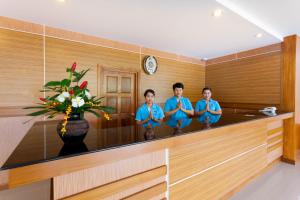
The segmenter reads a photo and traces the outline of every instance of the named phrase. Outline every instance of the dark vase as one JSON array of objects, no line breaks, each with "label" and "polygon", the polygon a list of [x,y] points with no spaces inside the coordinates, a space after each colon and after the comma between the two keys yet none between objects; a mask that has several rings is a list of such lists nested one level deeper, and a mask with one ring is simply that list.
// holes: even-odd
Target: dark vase
[{"label": "dark vase", "polygon": [[66,131],[63,135],[61,131],[62,128],[63,120],[60,121],[57,126],[57,132],[60,137],[63,141],[65,143],[81,143],[84,139],[89,129],[89,125],[88,121],[83,118],[83,113],[71,113],[67,123],[66,126]]},{"label": "dark vase", "polygon": [[83,153],[88,151],[88,149],[84,142],[79,142],[75,143],[65,143],[61,149],[59,153],[59,156],[65,156],[74,154],[78,154]]}]

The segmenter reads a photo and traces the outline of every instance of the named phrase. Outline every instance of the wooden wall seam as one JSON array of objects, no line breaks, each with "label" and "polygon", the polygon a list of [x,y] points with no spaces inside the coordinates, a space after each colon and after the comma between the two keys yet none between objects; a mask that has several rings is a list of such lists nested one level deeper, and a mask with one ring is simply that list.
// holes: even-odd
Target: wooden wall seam
[{"label": "wooden wall seam", "polygon": [[[172,84],[179,80],[171,77],[179,73],[180,79],[187,85],[186,96],[190,95],[194,101],[198,100],[201,96],[201,90],[204,85],[205,68],[203,62],[201,65],[183,56],[175,55],[172,58],[169,54],[152,49],[139,47],[138,52],[122,50],[114,47],[110,48],[102,45],[98,45],[54,37],[55,35],[48,36],[47,30],[47,26],[18,21],[10,24],[16,24],[16,27],[9,27],[11,20],[5,20],[0,15],[0,27],[5,27],[0,29],[3,33],[2,43],[14,47],[16,39],[23,40],[24,45],[22,47],[14,48],[14,51],[6,53],[6,46],[2,44],[3,50],[3,58],[9,59],[6,62],[2,61],[1,66],[5,68],[8,64],[14,67],[6,70],[12,76],[21,71],[28,80],[27,82],[33,86],[27,86],[23,84],[18,88],[12,87],[19,90],[13,94],[18,95],[22,94],[24,98],[17,98],[19,103],[11,101],[12,97],[6,95],[0,106],[1,111],[0,116],[22,116],[26,114],[26,110],[20,109],[25,106],[31,106],[41,96],[46,94],[38,93],[39,89],[48,81],[54,79],[59,75],[64,75],[65,71],[62,67],[70,65],[72,61],[77,61],[79,70],[83,66],[92,66],[93,70],[85,77],[91,80],[90,86],[95,85],[96,90],[95,95],[100,88],[96,80],[96,67],[98,64],[107,67],[119,67],[125,70],[130,68],[140,72],[139,76],[142,80],[138,92],[139,96],[138,100],[139,104],[145,100],[142,96],[143,90],[154,87],[153,89],[157,90],[157,102],[164,102],[172,93]],[[152,53],[158,56],[159,67],[155,76],[146,75],[142,70],[143,57],[148,55],[144,53]],[[31,62],[24,66],[25,61],[30,62],[31,58],[25,60],[24,55],[34,55],[29,52],[34,48],[26,48],[26,44],[29,47],[33,45],[41,47],[38,58],[34,57],[35,60],[41,61],[33,66],[39,66],[39,69],[30,70]],[[40,38],[39,44],[29,39],[31,36]],[[15,54],[20,57],[13,62],[11,56]],[[30,82],[36,79],[40,79],[39,84]],[[5,90],[1,90],[2,95],[6,94]],[[17,81],[15,75],[10,81],[14,80]],[[11,37],[11,41],[7,41],[7,37]],[[29,75],[35,79],[28,79]],[[22,54],[18,50],[22,49]],[[26,89],[20,90],[20,89],[26,87]],[[15,72],[11,71],[16,68]]]},{"label": "wooden wall seam", "polygon": [[[21,32],[29,33],[34,34],[60,39],[92,45],[94,45],[109,48],[136,53],[149,54],[156,56],[160,58],[164,58],[180,62],[196,64],[203,65],[205,66],[205,61],[201,59],[181,55],[158,50],[145,47],[124,42],[112,40],[94,36],[60,29],[38,24],[28,22],[14,19],[2,16],[0,16],[0,28]],[[95,41],[93,42],[88,42],[86,41]]]},{"label": "wooden wall seam", "polygon": [[282,49],[283,43],[276,43],[274,44],[273,44],[245,51],[239,52],[236,53],[223,56],[210,59],[206,61],[206,66],[217,64],[226,63],[224,62],[229,62],[242,59],[253,57],[261,55],[272,53],[280,51],[281,53]]},{"label": "wooden wall seam", "polygon": [[281,99],[281,75],[280,71],[283,64],[282,60],[283,60],[281,51],[277,51],[271,53],[259,55],[242,59],[215,64],[206,67],[205,80],[206,78],[206,85],[212,88],[213,97],[220,102],[228,104],[238,104],[235,106],[244,106],[239,104],[249,104],[258,105],[259,109],[263,108],[265,104],[280,105]]},{"label": "wooden wall seam", "polygon": [[262,144],[255,147],[251,149],[234,156],[215,165],[209,167],[194,174],[179,180],[171,184],[170,183],[170,187],[172,187],[183,182],[199,175],[204,173],[208,171],[224,164],[238,158],[243,156],[256,150],[262,147],[266,147],[267,149],[267,144],[266,142]]}]

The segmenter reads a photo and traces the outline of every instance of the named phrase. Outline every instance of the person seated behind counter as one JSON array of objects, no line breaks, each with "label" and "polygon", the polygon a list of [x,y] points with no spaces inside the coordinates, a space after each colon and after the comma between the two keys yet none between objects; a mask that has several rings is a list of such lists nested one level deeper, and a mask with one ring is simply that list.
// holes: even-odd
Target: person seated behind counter
[{"label": "person seated behind counter", "polygon": [[200,116],[205,118],[207,117],[211,118],[212,117],[216,117],[216,115],[221,115],[222,113],[221,107],[220,107],[219,103],[211,98],[212,92],[211,88],[207,87],[204,87],[202,91],[203,99],[199,100],[196,104],[195,109],[195,114],[196,116]]},{"label": "person seated behind counter", "polygon": [[182,83],[175,83],[173,86],[173,88],[174,96],[166,100],[164,108],[165,115],[166,117],[170,116],[170,118],[174,119],[178,119],[187,118],[188,116],[192,116],[194,115],[194,111],[191,103],[189,99],[184,97],[182,97],[184,86]]},{"label": "person seated behind counter", "polygon": [[158,105],[154,103],[155,94],[154,90],[150,89],[148,89],[144,92],[145,102],[145,103],[137,109],[135,121],[136,119],[137,123],[137,124],[141,124],[145,127],[153,127],[160,124],[162,121],[164,117],[164,114],[162,108]]}]

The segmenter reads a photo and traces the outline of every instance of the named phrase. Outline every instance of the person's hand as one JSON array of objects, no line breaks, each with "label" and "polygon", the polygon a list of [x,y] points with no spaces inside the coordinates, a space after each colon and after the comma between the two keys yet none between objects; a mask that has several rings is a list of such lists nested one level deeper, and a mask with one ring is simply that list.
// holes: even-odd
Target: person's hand
[{"label": "person's hand", "polygon": [[179,109],[182,109],[182,104],[180,100],[177,105],[178,110]]},{"label": "person's hand", "polygon": [[206,111],[210,112],[209,103],[210,102],[206,101]]},{"label": "person's hand", "polygon": [[152,110],[151,112],[150,110],[149,120],[152,120],[153,118]]}]

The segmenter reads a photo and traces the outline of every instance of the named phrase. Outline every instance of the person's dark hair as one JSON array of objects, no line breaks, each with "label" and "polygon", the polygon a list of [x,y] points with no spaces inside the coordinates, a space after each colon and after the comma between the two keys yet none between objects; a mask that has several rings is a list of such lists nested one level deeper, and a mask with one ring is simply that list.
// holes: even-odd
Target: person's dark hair
[{"label": "person's dark hair", "polygon": [[174,84],[173,85],[173,90],[175,90],[175,88],[180,88],[184,89],[184,87],[183,83],[178,82]]},{"label": "person's dark hair", "polygon": [[212,92],[211,88],[209,87],[204,87],[202,90],[202,94],[203,94],[205,90],[210,90]]},{"label": "person's dark hair", "polygon": [[155,95],[155,91],[151,89],[147,89],[144,93],[144,97],[146,97],[148,93],[152,93],[154,97]]}]

